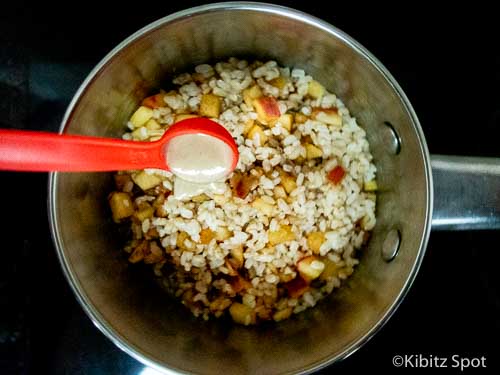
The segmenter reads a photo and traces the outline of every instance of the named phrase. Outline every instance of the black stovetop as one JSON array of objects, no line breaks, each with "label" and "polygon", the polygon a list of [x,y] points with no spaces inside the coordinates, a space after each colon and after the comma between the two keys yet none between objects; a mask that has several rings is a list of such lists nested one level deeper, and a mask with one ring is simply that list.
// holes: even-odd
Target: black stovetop
[{"label": "black stovetop", "polygon": [[[375,4],[362,9],[354,3],[352,9],[310,1],[278,2],[295,7],[331,22],[358,40],[383,62],[403,87],[419,116],[431,153],[492,156],[500,157],[499,137],[500,115],[500,50],[498,46],[500,27],[494,19],[495,12],[484,9],[428,9],[420,4],[387,9]],[[149,374],[145,367],[122,352],[100,333],[83,312],[62,275],[50,237],[47,218],[47,174],[1,173],[0,191],[2,195],[2,231],[0,259],[0,374],[111,374],[130,375]],[[499,368],[497,339],[500,335],[500,291],[498,275],[500,232],[478,231],[474,232],[433,232],[421,270],[406,299],[390,321],[370,342],[346,360],[328,368],[324,372],[359,370],[365,368],[391,370],[394,355],[417,354],[445,357],[485,357],[488,370]],[[174,5],[156,1],[130,6],[124,2],[108,9],[79,5],[58,10],[28,7],[19,3],[11,4],[13,10],[3,8],[0,17],[0,127],[56,131],[66,106],[84,77],[107,52],[131,33],[159,17],[202,2],[184,1]]]}]

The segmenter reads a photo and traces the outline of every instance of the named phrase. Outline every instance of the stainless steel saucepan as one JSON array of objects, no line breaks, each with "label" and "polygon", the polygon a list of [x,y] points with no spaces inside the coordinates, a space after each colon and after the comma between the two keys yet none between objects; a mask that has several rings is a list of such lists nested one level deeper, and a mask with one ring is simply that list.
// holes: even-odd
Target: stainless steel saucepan
[{"label": "stainless steel saucepan", "polygon": [[117,137],[122,134],[127,119],[143,97],[174,75],[201,63],[218,61],[232,56],[276,60],[283,65],[303,68],[341,98],[366,130],[378,172],[377,223],[367,249],[362,252],[360,265],[346,285],[316,307],[287,321],[255,328],[224,324],[215,320],[206,322],[195,319],[178,302],[170,300],[154,283],[128,266],[119,255],[123,243],[110,219],[106,197],[111,189],[111,176],[107,174],[76,174],[54,173],[50,177],[49,202],[53,237],[64,272],[84,310],[104,334],[123,350],[145,364],[168,373],[183,372],[206,374],[264,374],[312,372],[352,353],[377,332],[396,310],[414,280],[422,260],[431,229],[500,228],[500,161],[488,159],[430,156],[415,112],[399,85],[381,63],[356,41],[331,25],[301,12],[277,6],[257,3],[220,3],[186,10],[163,18],[147,26],[124,41],[103,59],[88,76],[72,100],[61,126],[62,133]]}]

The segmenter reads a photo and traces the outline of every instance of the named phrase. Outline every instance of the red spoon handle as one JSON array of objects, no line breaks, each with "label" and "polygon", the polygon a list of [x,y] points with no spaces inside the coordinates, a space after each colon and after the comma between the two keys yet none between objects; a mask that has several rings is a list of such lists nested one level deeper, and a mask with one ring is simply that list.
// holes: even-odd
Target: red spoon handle
[{"label": "red spoon handle", "polygon": [[0,130],[0,170],[33,171],[71,171],[75,172],[96,171],[107,171],[152,168],[165,168],[165,162],[160,143],[154,142],[143,142],[127,141],[116,139],[71,135],[64,135],[46,132],[10,130]]}]

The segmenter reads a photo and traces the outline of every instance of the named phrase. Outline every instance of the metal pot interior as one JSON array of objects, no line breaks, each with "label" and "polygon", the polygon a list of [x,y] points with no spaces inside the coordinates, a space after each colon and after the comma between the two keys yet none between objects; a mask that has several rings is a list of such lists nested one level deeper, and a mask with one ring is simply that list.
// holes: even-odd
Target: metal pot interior
[{"label": "metal pot interior", "polygon": [[[121,251],[125,240],[111,220],[106,198],[112,187],[110,173],[59,173],[51,175],[50,206],[54,238],[64,271],[84,309],[100,329],[120,347],[141,361],[153,367],[204,374],[223,373],[237,374],[252,373],[257,374],[288,373],[312,370],[348,355],[369,338],[392,314],[414,278],[424,251],[430,227],[432,188],[427,150],[418,121],[400,88],[380,64],[359,45],[340,31],[312,17],[284,8],[259,4],[227,3],[201,7],[164,18],[140,31],[121,44],[100,63],[82,86],[68,110],[62,129],[65,133],[117,137],[123,133],[127,119],[144,95],[161,87],[175,74],[191,68],[200,63],[222,60],[231,56],[276,60],[283,65],[303,68],[342,99],[366,131],[378,171],[377,224],[367,248],[362,251],[360,264],[346,285],[312,309],[281,323],[248,328],[233,325],[226,321],[203,321],[196,319],[179,303],[168,298],[144,269],[129,267]],[[391,229],[400,230],[401,240],[398,255],[390,263],[383,260],[382,253],[384,240]],[[401,151],[396,154],[389,129],[385,123],[390,122],[401,139]]]}]

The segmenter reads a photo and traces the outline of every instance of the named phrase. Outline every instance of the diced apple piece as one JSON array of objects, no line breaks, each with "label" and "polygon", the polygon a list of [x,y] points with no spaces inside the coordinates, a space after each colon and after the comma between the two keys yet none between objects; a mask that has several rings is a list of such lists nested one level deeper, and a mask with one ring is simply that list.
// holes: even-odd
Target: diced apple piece
[{"label": "diced apple piece", "polygon": [[275,87],[281,90],[285,87],[288,81],[285,77],[281,76],[278,77],[273,79],[268,83]]},{"label": "diced apple piece", "polygon": [[234,265],[234,260],[232,259],[228,259],[226,258],[224,262],[224,267],[228,270],[220,270],[225,274],[235,277],[239,275],[235,266]]},{"label": "diced apple piece", "polygon": [[151,119],[153,115],[153,111],[152,109],[145,106],[141,106],[134,112],[135,113],[131,116],[130,121],[135,128],[137,128],[141,127],[146,124],[147,121]]},{"label": "diced apple piece", "polygon": [[135,248],[127,260],[131,263],[137,263],[142,260],[143,260],[145,255],[145,251],[148,245],[148,241],[143,241]]},{"label": "diced apple piece", "polygon": [[377,183],[376,180],[372,180],[368,181],[365,181],[364,184],[364,191],[366,192],[370,192],[377,191],[378,189]]},{"label": "diced apple piece", "polygon": [[153,264],[161,262],[164,258],[163,250],[162,250],[154,241],[149,243],[149,254],[147,254],[144,258],[144,263],[147,264]]},{"label": "diced apple piece", "polygon": [[314,109],[312,113],[312,118],[315,120],[323,122],[329,125],[335,126],[339,127],[342,126],[342,118],[337,109]]},{"label": "diced apple piece", "polygon": [[254,125],[248,133],[247,136],[248,139],[254,140],[258,137],[260,146],[264,145],[267,141],[268,137],[264,134],[263,128],[258,125]]},{"label": "diced apple piece", "polygon": [[283,114],[278,120],[284,128],[285,128],[290,132],[292,131],[293,121],[293,115],[289,113],[287,114]]},{"label": "diced apple piece", "polygon": [[219,313],[228,308],[232,303],[230,299],[223,297],[225,296],[221,296],[211,302],[209,306],[209,307],[212,312]]},{"label": "diced apple piece", "polygon": [[148,239],[152,239],[159,238],[159,234],[157,229],[155,227],[151,227],[145,234],[145,238]]},{"label": "diced apple piece", "polygon": [[258,119],[260,122],[266,125],[270,124],[273,120],[277,120],[281,116],[280,109],[278,103],[275,98],[271,97],[262,97],[253,100],[253,105],[257,113]]},{"label": "diced apple piece", "polygon": [[344,169],[340,166],[336,166],[330,172],[329,171],[327,176],[330,181],[335,185],[337,185],[341,182],[344,177],[346,173]]},{"label": "diced apple piece", "polygon": [[293,115],[291,114],[282,114],[277,120],[273,121],[270,123],[271,127],[274,127],[279,122],[283,128],[287,129],[288,132],[291,132],[292,128],[293,120]]},{"label": "diced apple piece", "polygon": [[281,273],[279,277],[280,277],[280,282],[283,283],[287,283],[293,280],[296,276],[294,273],[287,274]]},{"label": "diced apple piece", "polygon": [[252,119],[250,119],[245,122],[242,134],[245,136],[247,136],[248,132],[252,129],[255,124],[255,121]]},{"label": "diced apple piece", "polygon": [[274,205],[271,204],[266,202],[260,197],[258,197],[253,201],[251,205],[256,209],[263,213],[263,214],[267,216],[271,216],[273,213],[274,209]]},{"label": "diced apple piece", "polygon": [[315,256],[310,256],[304,258],[299,261],[297,265],[297,269],[300,275],[305,281],[310,282],[315,279],[318,278],[325,268],[325,264],[321,261]]},{"label": "diced apple piece", "polygon": [[227,273],[225,272],[227,275],[232,276],[238,276],[238,273],[233,265],[233,261],[232,259],[228,259],[226,258],[224,263],[224,267],[227,269]]},{"label": "diced apple piece", "polygon": [[145,219],[153,217],[154,211],[155,211],[153,207],[146,203],[133,215],[140,221],[144,221]]},{"label": "diced apple piece", "polygon": [[280,175],[281,180],[281,184],[284,188],[287,194],[289,194],[294,190],[295,190],[297,186],[295,177],[283,171]]},{"label": "diced apple piece", "polygon": [[263,96],[263,94],[259,86],[255,85],[243,91],[243,99],[246,105],[252,108],[253,106],[253,100]]},{"label": "diced apple piece", "polygon": [[252,191],[256,188],[257,188],[259,184],[259,180],[260,179],[255,176],[251,175],[244,175],[239,182],[236,187],[235,190],[237,196],[243,199]]},{"label": "diced apple piece", "polygon": [[287,225],[281,225],[277,231],[268,231],[268,240],[271,245],[277,245],[277,244],[289,241],[293,241],[295,239],[295,235],[292,230],[291,226]]},{"label": "diced apple piece", "polygon": [[325,257],[321,258],[321,260],[324,264],[325,266],[323,272],[320,274],[319,279],[323,281],[327,281],[329,278],[333,277],[337,277],[338,273],[338,271],[342,268],[337,265],[338,264]]},{"label": "diced apple piece", "polygon": [[288,307],[288,308],[278,311],[273,315],[273,320],[277,322],[284,320],[290,317],[293,311],[293,309],[292,307]]},{"label": "diced apple piece", "polygon": [[323,96],[325,92],[325,88],[318,82],[314,80],[313,80],[309,82],[308,87],[308,95],[315,99],[321,99]]},{"label": "diced apple piece", "polygon": [[165,199],[165,195],[162,194],[158,196],[153,205],[156,208],[155,215],[158,217],[164,218],[168,216],[168,212],[166,210],[164,206]]},{"label": "diced apple piece", "polygon": [[287,194],[283,186],[279,185],[277,187],[276,185],[273,191],[275,198],[282,198],[282,199],[287,197]]},{"label": "diced apple piece", "polygon": [[158,185],[162,182],[162,179],[156,175],[152,174],[149,174],[144,171],[140,171],[142,172],[137,173],[132,176],[132,178],[136,185],[137,185],[144,191],[148,190]]},{"label": "diced apple piece", "polygon": [[186,232],[182,231],[177,234],[176,245],[178,248],[182,249],[186,249],[185,242],[186,239],[189,239],[189,235]]},{"label": "diced apple piece", "polygon": [[200,116],[193,114],[179,114],[175,116],[175,120],[174,123],[175,123],[188,119],[194,118],[198,118]]},{"label": "diced apple piece", "polygon": [[221,106],[221,98],[215,95],[211,94],[206,94],[202,96],[200,107],[200,115],[207,117],[215,118],[219,117]]},{"label": "diced apple piece", "polygon": [[290,281],[284,284],[284,286],[287,291],[290,298],[298,298],[302,296],[305,292],[309,290],[309,286],[307,282],[300,276],[297,276],[297,277]]},{"label": "diced apple piece", "polygon": [[233,264],[237,269],[241,268],[244,264],[243,247],[241,246],[237,246],[239,247],[233,248],[230,251],[230,252],[232,259],[233,260],[234,260]]},{"label": "diced apple piece", "polygon": [[256,324],[256,315],[253,309],[243,304],[236,302],[234,302],[229,309],[230,314],[234,322],[247,326],[251,324]]},{"label": "diced apple piece", "polygon": [[215,233],[211,230],[207,228],[208,229],[202,229],[200,232],[200,243],[203,244],[209,244],[212,239],[215,238]]},{"label": "diced apple piece", "polygon": [[304,145],[306,150],[306,158],[309,160],[317,158],[322,157],[323,154],[321,149],[312,144],[308,143],[307,143]]},{"label": "diced apple piece", "polygon": [[217,241],[224,241],[232,237],[232,233],[227,227],[223,226],[219,226],[216,231],[215,233],[215,237]]},{"label": "diced apple piece", "polygon": [[248,290],[248,289],[252,288],[252,284],[240,275],[238,275],[230,279],[230,284],[235,293],[238,293],[244,290]]},{"label": "diced apple piece", "polygon": [[165,201],[169,194],[169,192],[164,192],[166,193],[160,193],[156,198],[153,203],[153,207],[156,209],[163,206]]},{"label": "diced apple piece", "polygon": [[149,130],[157,130],[161,129],[161,125],[154,119],[149,119],[144,126]]},{"label": "diced apple piece", "polygon": [[[272,320],[273,314],[272,308],[266,306],[265,302],[264,304],[256,306],[255,311],[257,315],[258,318],[264,321],[268,320]],[[264,301],[266,298],[271,298],[268,296],[264,296],[263,299]]]},{"label": "diced apple piece", "polygon": [[153,95],[145,98],[142,102],[142,106],[145,106],[153,109],[166,106],[164,99],[165,94],[163,93],[158,93],[160,94]]},{"label": "diced apple piece", "polygon": [[118,223],[122,219],[129,217],[134,213],[134,209],[132,201],[130,195],[126,193],[122,192],[114,192],[110,194],[109,202],[112,213],[113,220]]},{"label": "diced apple piece", "polygon": [[307,243],[308,247],[313,253],[318,254],[319,254],[321,245],[324,243],[325,239],[325,233],[323,232],[311,232],[307,237]]},{"label": "diced apple piece", "polygon": [[300,124],[305,123],[309,118],[305,115],[299,112],[297,113],[295,113],[294,119],[295,123]]}]

